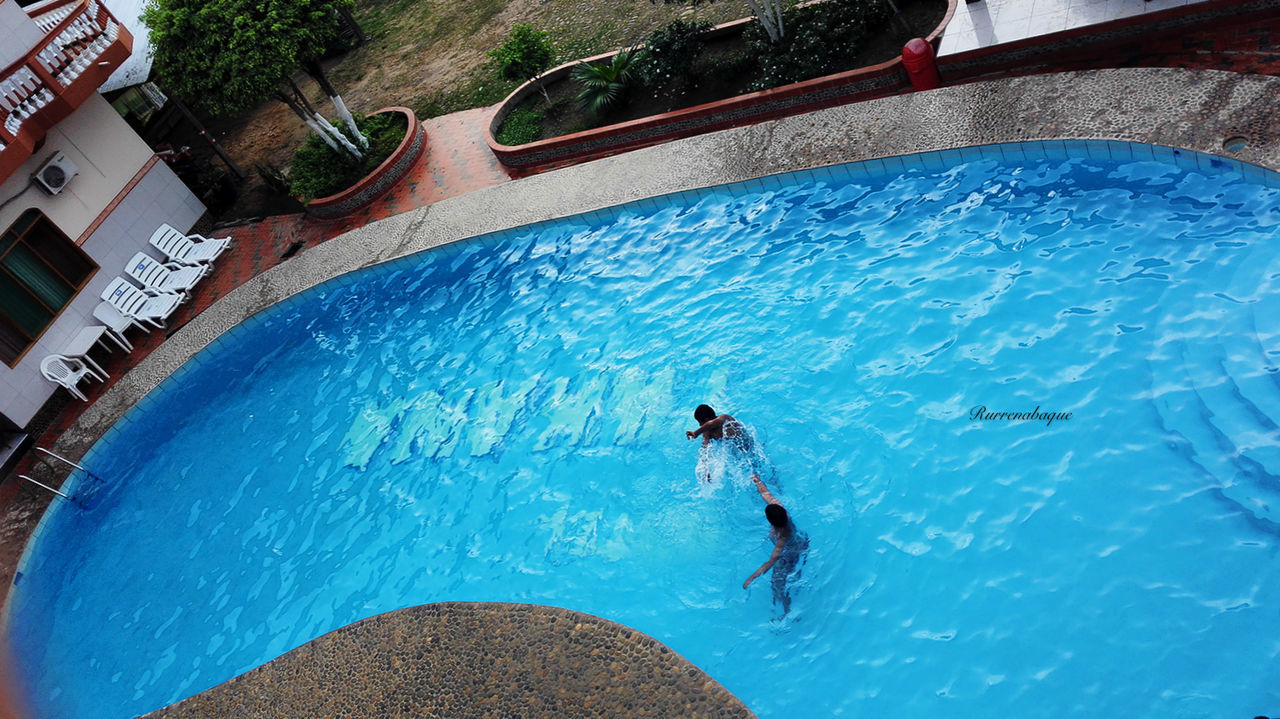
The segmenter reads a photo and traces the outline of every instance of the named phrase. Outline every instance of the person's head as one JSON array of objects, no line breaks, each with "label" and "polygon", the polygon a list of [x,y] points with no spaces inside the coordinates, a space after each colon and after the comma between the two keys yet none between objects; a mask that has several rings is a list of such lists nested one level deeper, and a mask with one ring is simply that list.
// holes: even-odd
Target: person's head
[{"label": "person's head", "polygon": [[695,420],[700,424],[703,424],[715,418],[717,415],[713,408],[705,404],[700,404],[695,408],[694,413]]},{"label": "person's head", "polygon": [[765,514],[768,521],[772,526],[780,529],[784,529],[788,526],[789,520],[788,514],[784,507],[779,504],[768,504],[765,510]]}]

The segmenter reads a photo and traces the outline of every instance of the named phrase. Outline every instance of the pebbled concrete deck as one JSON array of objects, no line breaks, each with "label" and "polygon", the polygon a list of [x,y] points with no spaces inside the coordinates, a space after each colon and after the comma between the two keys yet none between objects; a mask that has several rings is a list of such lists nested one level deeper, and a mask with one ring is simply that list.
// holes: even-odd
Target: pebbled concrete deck
[{"label": "pebbled concrete deck", "polygon": [[[1120,69],[1028,77],[977,83],[857,104],[696,137],[482,189],[372,223],[313,247],[246,282],[190,321],[103,395],[55,444],[54,450],[73,459],[81,456],[129,408],[197,352],[244,319],[299,292],[350,271],[473,236],[665,194],[815,167],[942,149],[1005,142],[1063,139],[1109,139],[1157,144],[1217,154],[1280,172],[1280,78],[1219,72],[1166,69]],[[48,499],[29,495],[0,528],[4,540],[25,542]],[[486,628],[507,626],[511,618],[501,610],[476,615]],[[476,631],[458,639],[483,652],[493,633]],[[323,670],[344,681],[350,672],[345,663],[326,663]],[[1234,153],[1223,150],[1224,139],[1243,136],[1246,147]],[[647,684],[635,683],[631,696],[643,707]],[[7,590],[13,566],[0,568],[0,580]],[[466,714],[451,703],[452,716],[486,716],[482,711]],[[280,715],[311,715],[276,705]],[[335,691],[338,683],[324,683],[322,691]]]},{"label": "pebbled concrete deck", "polygon": [[206,719],[210,717],[437,717],[441,719],[478,719],[506,717],[615,718],[750,719],[754,716],[739,700],[687,660],[646,635],[598,617],[558,608],[524,604],[440,603],[409,608],[372,617],[320,637],[268,663],[201,694],[145,716],[149,719]]}]

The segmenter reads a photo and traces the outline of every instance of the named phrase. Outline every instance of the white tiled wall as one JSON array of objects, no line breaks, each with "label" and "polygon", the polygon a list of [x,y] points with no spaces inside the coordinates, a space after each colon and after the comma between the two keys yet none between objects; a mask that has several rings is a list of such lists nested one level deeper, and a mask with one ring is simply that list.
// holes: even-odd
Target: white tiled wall
[{"label": "white tiled wall", "polygon": [[954,16],[944,32],[939,54],[946,55],[1070,29],[1195,3],[1203,0],[982,0],[972,3],[960,0]]},{"label": "white tiled wall", "polygon": [[25,54],[43,38],[42,33],[15,0],[0,0],[0,68],[6,67]]},{"label": "white tiled wall", "polygon": [[122,272],[126,261],[142,249],[160,258],[148,245],[149,237],[159,225],[166,222],[182,230],[188,230],[205,211],[203,205],[164,163],[156,163],[82,246],[100,268],[53,325],[13,370],[0,366],[0,413],[22,428],[57,388],[40,375],[39,364],[46,355],[59,352],[82,327],[102,324],[92,317],[93,308],[100,302],[99,295],[103,288]]}]

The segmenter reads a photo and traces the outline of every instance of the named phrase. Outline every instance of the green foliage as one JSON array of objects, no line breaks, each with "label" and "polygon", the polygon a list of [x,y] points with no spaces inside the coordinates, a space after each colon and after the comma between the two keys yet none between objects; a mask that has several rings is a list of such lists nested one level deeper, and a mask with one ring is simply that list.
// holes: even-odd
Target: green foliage
[{"label": "green foliage", "polygon": [[385,113],[357,120],[357,125],[371,144],[363,161],[357,161],[345,153],[340,154],[334,151],[316,134],[312,134],[295,153],[290,170],[290,190],[296,196],[308,199],[330,195],[347,188],[374,170],[399,146],[407,129],[404,116],[398,113]]},{"label": "green foliage", "polygon": [[545,32],[536,30],[528,24],[517,24],[501,47],[490,51],[489,56],[497,62],[501,74],[508,79],[526,80],[535,78],[552,65],[554,53]]},{"label": "green foliage", "polygon": [[514,146],[520,145],[535,141],[541,136],[544,113],[522,106],[511,111],[505,119],[501,128],[495,139],[503,145]]},{"label": "green foliage", "polygon": [[359,22],[361,27],[368,37],[376,39],[387,37],[391,32],[397,21],[402,21],[406,14],[413,10],[417,4],[416,0],[391,0],[387,3],[361,3]]},{"label": "green foliage", "polygon": [[155,67],[161,84],[218,115],[252,107],[272,92],[279,81],[289,77],[303,61],[321,56],[341,25],[337,9],[354,7],[354,0],[151,0],[142,13],[142,20],[149,29]]},{"label": "green foliage", "polygon": [[706,63],[701,76],[702,81],[712,85],[727,86],[732,85],[744,77],[753,75],[757,70],[757,57],[750,52],[742,50],[723,57],[717,58]]},{"label": "green foliage", "polygon": [[713,27],[711,23],[676,19],[664,27],[651,33],[644,42],[645,46],[644,56],[638,63],[638,75],[647,86],[666,86],[678,82],[687,76],[703,47],[703,34]]},{"label": "green foliage", "polygon": [[583,108],[598,117],[619,106],[622,102],[626,92],[635,80],[638,61],[644,54],[633,49],[624,49],[616,54],[610,62],[591,65],[580,61],[573,71],[571,79],[583,86],[577,98]]},{"label": "green foliage", "polygon": [[885,0],[826,0],[818,3],[790,8],[784,12],[783,25],[790,29],[780,42],[772,43],[759,23],[752,23],[744,33],[744,40],[757,58],[759,75],[751,90],[763,90],[838,72],[848,68],[863,46],[869,27],[875,27],[887,21],[891,13]]}]

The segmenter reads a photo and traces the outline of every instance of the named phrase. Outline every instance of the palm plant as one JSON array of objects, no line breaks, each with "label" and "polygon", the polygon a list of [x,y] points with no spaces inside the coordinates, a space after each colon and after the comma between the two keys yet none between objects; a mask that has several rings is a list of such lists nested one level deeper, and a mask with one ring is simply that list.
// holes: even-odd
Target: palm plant
[{"label": "palm plant", "polygon": [[638,62],[641,52],[629,47],[617,53],[610,62],[591,65],[581,62],[574,68],[572,79],[583,87],[576,98],[584,109],[596,116],[600,116],[618,106],[629,87],[636,78]]}]

